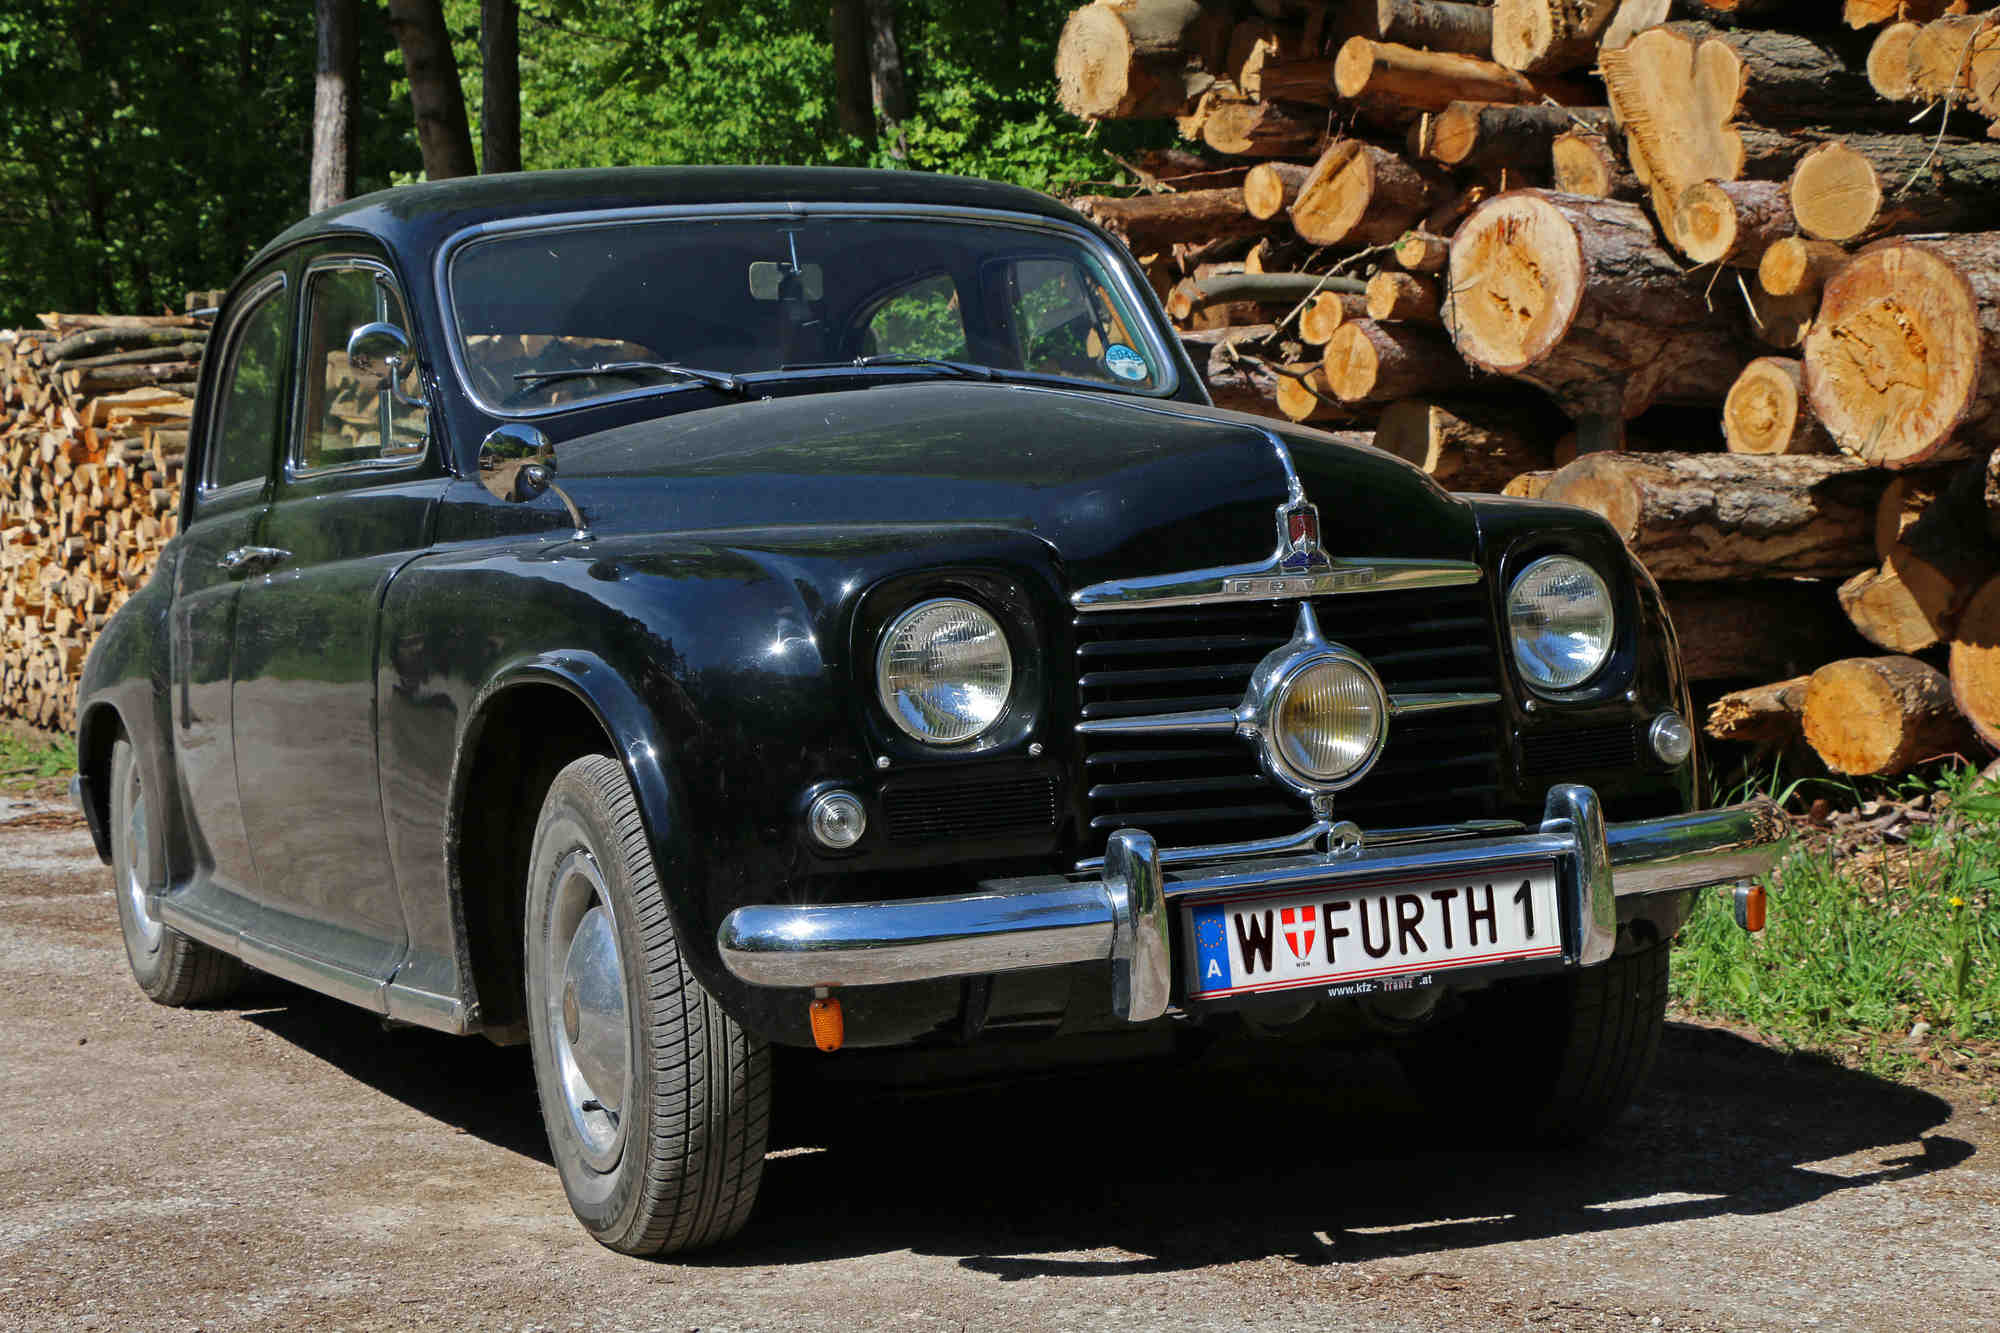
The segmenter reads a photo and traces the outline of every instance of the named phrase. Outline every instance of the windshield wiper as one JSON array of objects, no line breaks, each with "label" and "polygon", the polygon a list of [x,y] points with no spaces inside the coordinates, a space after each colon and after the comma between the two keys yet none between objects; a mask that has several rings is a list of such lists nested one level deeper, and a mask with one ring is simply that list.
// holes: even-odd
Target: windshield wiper
[{"label": "windshield wiper", "polygon": [[926,366],[949,370],[963,377],[990,381],[997,377],[991,368],[976,364],[912,354],[886,353],[854,358],[848,361],[788,363],[780,367],[782,371],[843,368],[848,367],[866,368],[880,366]]},{"label": "windshield wiper", "polygon": [[518,372],[512,378],[528,389],[568,379],[608,375],[632,377],[643,373],[659,373],[705,384],[738,397],[747,397],[749,391],[738,376],[725,372],[689,367],[677,363],[650,361],[622,361],[583,367]]}]

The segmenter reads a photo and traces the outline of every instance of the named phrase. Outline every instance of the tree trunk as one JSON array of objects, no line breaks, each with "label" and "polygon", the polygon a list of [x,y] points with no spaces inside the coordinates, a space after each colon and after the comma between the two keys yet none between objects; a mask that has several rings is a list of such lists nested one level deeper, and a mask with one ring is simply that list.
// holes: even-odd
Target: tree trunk
[{"label": "tree trunk", "polygon": [[1377,447],[1413,463],[1448,490],[1497,492],[1524,472],[1550,467],[1546,422],[1539,413],[1484,402],[1411,398],[1392,403],[1380,417],[1375,439]]},{"label": "tree trunk", "polygon": [[1894,776],[1924,761],[1956,752],[1966,740],[1964,723],[1953,701],[1951,685],[1941,673],[1910,656],[1854,658],[1828,663],[1812,673],[1807,686],[1803,717],[1805,739],[1832,771],[1852,775]]},{"label": "tree trunk", "polygon": [[1317,161],[1288,211],[1295,231],[1303,239],[1316,245],[1362,246],[1392,242],[1416,223],[1435,202],[1436,181],[1388,150],[1356,140],[1344,140],[1331,146]]},{"label": "tree trunk", "polygon": [[1326,107],[1333,105],[1336,99],[1333,81],[1334,60],[1328,56],[1305,59],[1270,59],[1262,65],[1253,79],[1243,85],[1242,90],[1249,97]]},{"label": "tree trunk", "polygon": [[1306,343],[1321,347],[1330,340],[1341,325],[1349,320],[1365,317],[1367,313],[1367,300],[1365,296],[1338,291],[1322,291],[1308,302],[1298,321],[1299,334]]},{"label": "tree trunk", "polygon": [[879,131],[891,142],[891,156],[899,160],[905,156],[900,128],[909,111],[905,90],[902,59],[895,24],[895,0],[865,0],[868,25],[868,58],[872,105]]},{"label": "tree trunk", "polygon": [[1928,136],[1876,135],[1852,137],[1823,144],[1804,155],[1790,177],[1789,193],[1800,230],[1815,238],[1846,243],[1897,233],[2000,227],[2000,144],[1936,140]]},{"label": "tree trunk", "polygon": [[315,213],[350,198],[354,182],[353,108],[358,75],[357,0],[316,0],[317,48],[312,152],[308,210]]},{"label": "tree trunk", "polygon": [[426,177],[435,180],[477,174],[461,81],[439,0],[388,0],[389,23],[397,39],[405,66]]},{"label": "tree trunk", "polygon": [[1440,314],[1441,296],[1437,282],[1405,272],[1385,268],[1369,280],[1366,289],[1367,313],[1370,318],[1381,322],[1422,324],[1436,326],[1442,322]]},{"label": "tree trunk", "polygon": [[1442,335],[1411,326],[1383,324],[1368,318],[1344,322],[1328,342],[1322,362],[1326,384],[1342,402],[1382,404],[1409,397],[1463,388],[1468,378],[1466,366]]},{"label": "tree trunk", "polygon": [[1680,196],[1674,233],[1683,253],[1698,263],[1719,263],[1746,268],[1757,267],[1766,248],[1797,232],[1786,187],[1777,181],[1707,181],[1692,186]]},{"label": "tree trunk", "polygon": [[1432,119],[1425,155],[1450,167],[1518,168],[1542,156],[1557,136],[1578,129],[1602,129],[1612,122],[1608,107],[1564,107],[1459,101],[1449,105]]},{"label": "tree trunk", "polygon": [[2000,576],[1982,585],[1961,614],[1949,650],[1950,685],[1953,696],[1965,719],[1989,746],[2000,748]]},{"label": "tree trunk", "polygon": [[1343,45],[1335,61],[1335,86],[1341,96],[1369,105],[1405,113],[1442,110],[1455,100],[1534,103],[1547,97],[1563,105],[1589,105],[1595,100],[1581,85],[1530,78],[1493,62],[1450,52],[1420,50],[1399,44],[1355,37]]},{"label": "tree trunk", "polygon": [[[1882,101],[1868,82],[1865,66],[1854,66],[1837,46],[1809,35],[1752,28],[1724,28],[1697,22],[1675,22],[1667,27],[1706,48],[1717,42],[1733,53],[1736,81],[1734,109],[1747,119],[1771,126],[1831,124],[1903,129],[1908,118],[1908,110]],[[1723,97],[1730,93],[1728,67],[1720,53],[1705,51],[1701,59],[1721,81],[1712,86],[1714,96]]]},{"label": "tree trunk", "polygon": [[831,0],[829,22],[833,62],[836,120],[844,133],[872,141],[875,127],[868,71],[866,0]]},{"label": "tree trunk", "polygon": [[1975,66],[1990,65],[1992,57],[1987,55],[2000,40],[2000,30],[1989,21],[1992,15],[1965,15],[1940,18],[1920,26],[1910,42],[1906,57],[1911,99],[1925,102],[1944,100],[1957,104],[1975,100]]},{"label": "tree trunk", "polygon": [[1537,470],[1520,474],[1505,484],[1500,493],[1508,498],[1538,499],[1544,494],[1549,483],[1556,474],[1553,470]]},{"label": "tree trunk", "polygon": [[1705,732],[1714,739],[1735,742],[1785,743],[1800,735],[1808,676],[1796,677],[1723,695],[1710,706]]},{"label": "tree trunk", "polygon": [[1177,286],[1168,304],[1170,313],[1177,321],[1186,319],[1196,312],[1218,304],[1250,302],[1279,307],[1282,313],[1317,291],[1362,292],[1366,286],[1356,279],[1300,274],[1262,274],[1232,273],[1192,279]]},{"label": "tree trunk", "polygon": [[1924,22],[1938,17],[1949,10],[1961,11],[1966,7],[1965,0],[1843,0],[1843,20],[1849,28],[1862,29],[1897,20]]},{"label": "tree trunk", "polygon": [[1915,96],[1915,78],[1911,60],[1912,49],[1923,27],[1917,23],[1899,22],[1885,26],[1871,45],[1867,59],[1866,72],[1870,85],[1880,97],[1890,101],[1909,101]]},{"label": "tree trunk", "polygon": [[1573,416],[1633,417],[1657,401],[1721,402],[1747,358],[1735,321],[1706,302],[1700,281],[1690,279],[1657,243],[1645,211],[1633,204],[1518,190],[1488,201],[1462,225],[1452,240],[1449,269],[1453,308],[1452,333],[1462,354],[1477,367],[1537,383]]},{"label": "tree trunk", "polygon": [[1617,0],[1494,0],[1492,59],[1509,68],[1532,73],[1560,73],[1591,64],[1597,56],[1599,40],[1617,11]]},{"label": "tree trunk", "polygon": [[1722,425],[1728,449],[1733,453],[1755,455],[1813,454],[1834,452],[1833,442],[1813,416],[1804,395],[1802,363],[1790,358],[1762,357],[1750,361],[1738,377],[1724,403]]},{"label": "tree trunk", "polygon": [[1846,251],[1834,243],[1793,236],[1779,239],[1766,249],[1758,265],[1758,281],[1765,291],[1775,296],[1803,295],[1811,299],[1816,307],[1819,292],[1825,281],[1847,263],[1850,257]]},{"label": "tree trunk", "polygon": [[1880,475],[1848,459],[1820,456],[1749,457],[1733,454],[1651,454],[1587,453],[1559,471],[1543,498],[1581,505],[1604,516],[1656,578],[1707,581],[1777,577],[1844,578],[1872,564],[1871,532]]},{"label": "tree trunk", "polygon": [[1879,244],[1852,260],[1824,286],[1819,314],[1805,344],[1806,383],[1815,413],[1840,447],[1869,462],[1897,469],[1967,457],[1992,444],[1982,433],[2000,411],[2000,233],[1973,233]]},{"label": "tree trunk", "polygon": [[1898,476],[1885,490],[1875,512],[1874,540],[1881,567],[1854,577],[1840,588],[1840,600],[1852,623],[1871,642],[1892,652],[1918,652],[1949,640],[1968,601],[2000,565],[2000,552],[1988,538],[1983,488],[1985,468],[1975,462],[1943,477],[1935,473]]},{"label": "tree trunk", "polygon": [[1311,172],[1310,166],[1287,162],[1265,162],[1252,167],[1244,178],[1242,189],[1244,206],[1251,216],[1260,219],[1273,218],[1290,207]]},{"label": "tree trunk", "polygon": [[1278,335],[1274,325],[1235,326],[1182,335],[1182,341],[1196,365],[1204,367],[1206,383],[1215,406],[1283,419],[1276,405],[1278,378],[1259,349]]},{"label": "tree trunk", "polygon": [[1246,211],[1242,189],[1211,189],[1121,198],[1089,195],[1073,202],[1077,210],[1122,240],[1136,256],[1161,250],[1177,242],[1257,235],[1266,224]]},{"label": "tree trunk", "polygon": [[1277,404],[1287,418],[1294,421],[1310,423],[1351,420],[1354,414],[1353,410],[1339,401],[1329,390],[1320,363],[1305,362],[1280,367],[1277,382]]},{"label": "tree trunk", "polygon": [[1371,35],[1381,41],[1432,50],[1486,57],[1491,53],[1494,11],[1488,6],[1442,0],[1375,0],[1375,28]]},{"label": "tree trunk", "polygon": [[1866,650],[1839,611],[1828,582],[1759,578],[1741,582],[1667,582],[1660,587],[1680,646],[1684,671],[1691,681],[1766,680],[1803,673],[1835,657]]},{"label": "tree trunk", "polygon": [[1558,192],[1590,197],[1636,201],[1644,197],[1644,189],[1611,144],[1606,134],[1587,130],[1572,130],[1559,135],[1551,141],[1550,150],[1553,184]]},{"label": "tree trunk", "polygon": [[481,168],[486,174],[521,171],[518,0],[481,0],[482,103],[481,108]]},{"label": "tree trunk", "polygon": [[1323,114],[1301,119],[1273,101],[1223,101],[1215,104],[1203,124],[1201,138],[1207,146],[1223,154],[1263,157],[1281,157],[1313,154],[1325,139]]},{"label": "tree trunk", "polygon": [[1208,10],[1194,0],[1135,0],[1127,5],[1087,4],[1072,12],[1059,38],[1056,63],[1060,103],[1071,113],[1087,119],[1155,118],[1175,115],[1210,86],[1225,57],[1230,26],[1227,10]]}]

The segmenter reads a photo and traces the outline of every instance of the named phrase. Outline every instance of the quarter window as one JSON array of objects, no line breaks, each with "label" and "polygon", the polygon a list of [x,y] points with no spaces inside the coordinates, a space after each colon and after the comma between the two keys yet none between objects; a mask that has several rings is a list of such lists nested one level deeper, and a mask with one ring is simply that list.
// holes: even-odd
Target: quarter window
[{"label": "quarter window", "polygon": [[1153,387],[1159,379],[1101,282],[1069,258],[1034,258],[1015,261],[1007,274],[1006,289],[1022,367],[1033,372]]},{"label": "quarter window", "polygon": [[213,488],[266,478],[270,468],[279,414],[280,386],[289,309],[282,276],[251,297],[236,325],[228,359],[218,385],[219,408],[210,433],[207,484]]},{"label": "quarter window", "polygon": [[422,451],[427,435],[427,416],[415,356],[391,378],[364,376],[349,365],[346,349],[353,332],[369,324],[385,322],[407,331],[408,324],[402,300],[385,275],[374,266],[323,266],[309,271],[301,398],[303,430],[296,465],[306,470],[413,457]]}]

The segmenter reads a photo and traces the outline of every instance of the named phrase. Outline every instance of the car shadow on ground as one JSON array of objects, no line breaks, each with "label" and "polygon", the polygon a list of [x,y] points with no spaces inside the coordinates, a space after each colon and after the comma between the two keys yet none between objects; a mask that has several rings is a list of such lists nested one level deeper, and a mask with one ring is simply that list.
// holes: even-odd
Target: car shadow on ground
[{"label": "car shadow on ground", "polygon": [[[1225,1049],[1188,1064],[1135,1066],[959,1091],[867,1093],[800,1080],[796,1062],[780,1066],[779,1095],[793,1097],[751,1227],[723,1251],[676,1260],[724,1268],[811,1262],[902,1250],[945,1256],[1003,1279],[1171,1271],[1280,1255],[1315,1265],[1407,1256],[1718,1216],[1778,1213],[1844,1190],[1925,1175],[1964,1162],[1974,1146],[1933,1131],[1951,1116],[1950,1104],[1922,1090],[1766,1047],[1720,1030],[1670,1024],[1652,1080],[1627,1116],[1592,1144],[1563,1150],[1526,1149],[1490,1130],[1474,1088],[1459,1115],[1423,1117],[1387,1057],[1275,1046]],[[508,1150],[548,1163],[526,1050],[396,1028],[340,1003],[294,991],[281,1003],[247,1012],[247,1019],[407,1105]],[[1106,1259],[1065,1257],[1109,1247],[1126,1253]]]}]

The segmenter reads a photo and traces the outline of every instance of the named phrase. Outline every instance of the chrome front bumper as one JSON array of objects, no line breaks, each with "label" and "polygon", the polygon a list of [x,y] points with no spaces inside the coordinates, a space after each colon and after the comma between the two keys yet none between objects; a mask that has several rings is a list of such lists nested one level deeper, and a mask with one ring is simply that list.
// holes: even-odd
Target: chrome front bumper
[{"label": "chrome front bumper", "polygon": [[1552,787],[1539,830],[1524,833],[1168,868],[1149,834],[1132,829],[1113,834],[1097,878],[1048,875],[989,881],[970,894],[875,903],[746,906],[729,913],[719,932],[720,955],[731,973],[750,984],[778,987],[840,987],[963,977],[1066,964],[1110,962],[1117,1015],[1135,1023],[1166,1012],[1172,985],[1169,906],[1180,900],[1221,897],[1288,887],[1337,890],[1346,882],[1440,878],[1534,858],[1554,858],[1563,902],[1565,962],[1591,966],[1611,957],[1617,930],[1617,899],[1764,879],[1783,850],[1789,834],[1783,815],[1768,798],[1717,810],[1606,825],[1595,792],[1581,785]]}]

